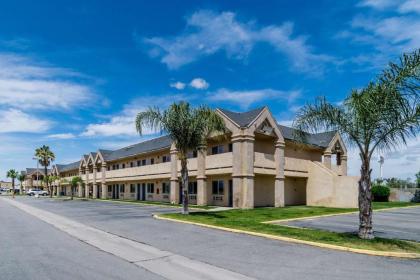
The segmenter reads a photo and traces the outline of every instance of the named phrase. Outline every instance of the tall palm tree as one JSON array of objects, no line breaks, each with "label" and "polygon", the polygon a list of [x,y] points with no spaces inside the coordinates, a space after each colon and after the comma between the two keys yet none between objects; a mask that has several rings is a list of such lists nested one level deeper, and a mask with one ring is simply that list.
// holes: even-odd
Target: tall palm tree
[{"label": "tall palm tree", "polygon": [[[46,178],[48,177],[48,167],[51,163],[51,162],[55,160],[55,154],[50,150],[49,146],[44,145],[41,147],[36,149],[35,152],[35,157],[38,158],[39,164],[41,164],[44,168],[44,175]],[[49,187],[48,180],[48,179],[44,181],[46,181],[46,184],[47,188],[50,192],[50,197],[52,197],[52,187]]]},{"label": "tall palm tree", "polygon": [[13,169],[9,169],[11,170],[7,171],[7,177],[12,179],[12,195],[14,199],[15,197],[15,180],[18,176],[18,172],[15,170]]},{"label": "tall palm tree", "polygon": [[73,200],[74,196],[74,191],[75,189],[78,185],[83,183],[83,181],[81,177],[79,176],[75,176],[74,178],[73,176],[70,183],[71,187],[71,200]]},{"label": "tall palm tree", "polygon": [[22,172],[18,174],[17,179],[19,180],[20,184],[20,194],[23,194],[23,184],[26,178],[26,177],[25,173]]},{"label": "tall palm tree", "polygon": [[398,64],[390,63],[388,68],[382,72],[374,82],[370,82],[365,88],[358,90],[353,90],[343,103],[339,105],[328,103],[325,98],[319,98],[315,103],[304,106],[298,113],[295,123],[296,128],[307,131],[336,130],[341,133],[346,141],[358,149],[361,161],[359,185],[359,230],[358,234],[360,238],[367,239],[374,238],[372,226],[372,214],[371,171],[370,162],[374,151],[385,151],[396,148],[401,144],[405,145],[408,138],[416,136],[419,131],[420,117],[420,108],[419,104],[420,96],[420,49],[412,53],[403,55]]},{"label": "tall palm tree", "polygon": [[146,111],[138,113],[136,120],[136,128],[141,136],[144,127],[149,128],[168,134],[174,143],[178,153],[178,158],[181,163],[181,172],[182,192],[183,214],[188,214],[188,179],[187,156],[188,152],[203,149],[206,140],[211,133],[220,132],[224,133],[226,129],[223,119],[211,109],[205,106],[201,106],[197,108],[192,108],[187,102],[179,102],[171,105],[170,107],[163,111],[157,108],[150,108]]}]

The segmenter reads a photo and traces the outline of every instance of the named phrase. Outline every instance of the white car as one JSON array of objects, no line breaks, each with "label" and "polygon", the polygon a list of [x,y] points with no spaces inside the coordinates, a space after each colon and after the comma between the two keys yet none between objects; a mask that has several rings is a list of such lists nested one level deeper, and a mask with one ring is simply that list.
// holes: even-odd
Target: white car
[{"label": "white car", "polygon": [[48,194],[48,192],[43,190],[37,189],[29,189],[29,192],[28,190],[27,195],[32,196],[38,195],[41,196],[47,196]]}]

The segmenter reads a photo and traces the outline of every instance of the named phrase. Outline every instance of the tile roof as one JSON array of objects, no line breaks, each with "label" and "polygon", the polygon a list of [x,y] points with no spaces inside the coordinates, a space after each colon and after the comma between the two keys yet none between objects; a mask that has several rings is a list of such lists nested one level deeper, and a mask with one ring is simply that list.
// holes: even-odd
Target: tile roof
[{"label": "tile roof", "polygon": [[72,170],[78,170],[80,163],[80,161],[77,161],[72,163],[66,164],[58,164],[56,165],[59,172],[64,172]]},{"label": "tile roof", "polygon": [[227,110],[219,108],[218,110],[220,111],[237,124],[241,127],[247,127],[248,125],[252,123],[252,121],[256,119],[258,115],[262,112],[265,107],[261,107],[247,112],[234,112]]},{"label": "tile roof", "polygon": [[168,148],[171,146],[172,142],[171,138],[166,135],[160,137],[149,140],[142,142],[126,147],[113,151],[107,151],[101,154],[104,156],[104,160],[109,161],[118,159],[143,153]]},{"label": "tile roof", "polygon": [[[36,168],[26,168],[26,174],[31,174],[37,171],[38,170],[40,174],[44,174],[44,167],[39,167],[38,169]],[[51,169],[47,169],[47,173],[50,173],[51,171]]]}]

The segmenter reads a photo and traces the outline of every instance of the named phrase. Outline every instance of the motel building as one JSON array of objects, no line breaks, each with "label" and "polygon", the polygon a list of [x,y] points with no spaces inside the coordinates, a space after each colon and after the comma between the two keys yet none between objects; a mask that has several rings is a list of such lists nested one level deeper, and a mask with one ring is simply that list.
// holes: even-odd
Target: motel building
[{"label": "motel building", "polygon": [[[45,175],[45,171],[43,167],[41,168],[26,168],[26,170],[20,172],[25,175],[25,180],[23,183],[23,188],[26,192],[30,189],[44,189],[45,185],[44,179]],[[47,173],[51,175],[51,169],[47,169]]]},{"label": "motel building", "polygon": [[[278,124],[267,107],[240,113],[216,108],[217,113],[223,118],[229,133],[209,138],[206,147],[198,152],[191,151],[188,161],[189,177],[189,200],[191,204],[221,206],[239,208],[249,208],[271,206],[280,207],[290,205],[306,205],[336,207],[357,207],[357,177],[347,176],[347,150],[339,134],[335,132],[312,134],[307,133],[304,141],[298,141],[294,129]],[[83,197],[110,199],[152,201],[166,202],[177,204],[181,202],[180,173],[180,163],[177,159],[177,152],[169,136],[162,136],[117,150],[99,150],[82,156],[80,161],[67,164],[57,164],[52,167],[52,174],[60,176],[60,180],[54,183],[54,192],[59,195],[70,195],[70,183],[73,176],[80,176],[84,182],[76,188],[76,196]]]}]

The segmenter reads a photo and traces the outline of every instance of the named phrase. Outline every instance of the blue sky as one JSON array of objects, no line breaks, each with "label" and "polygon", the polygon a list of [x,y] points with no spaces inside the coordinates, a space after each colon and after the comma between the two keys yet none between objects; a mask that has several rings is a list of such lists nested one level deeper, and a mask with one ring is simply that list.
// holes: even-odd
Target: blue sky
[{"label": "blue sky", "polygon": [[[352,88],[360,88],[375,77],[388,61],[396,59],[403,52],[411,51],[420,46],[420,5],[418,1],[367,0],[363,1],[123,1],[118,3],[114,1],[17,1],[3,1],[0,5],[0,140],[0,178],[4,179],[7,168],[21,169],[35,166],[32,156],[36,147],[47,143],[56,154],[58,164],[79,160],[82,154],[102,148],[113,149],[144,140],[151,134],[141,138],[135,133],[134,118],[136,113],[150,106],[165,107],[175,101],[186,100],[196,105],[201,104],[241,111],[267,105],[280,123],[291,124],[295,113],[302,105],[313,100],[316,96],[325,95],[332,102],[341,102]],[[385,176],[412,177],[420,165],[420,145],[418,139],[414,139],[398,151],[385,154]],[[351,151],[350,174],[358,174],[357,153]],[[378,175],[377,164],[374,164],[374,176]]]}]

